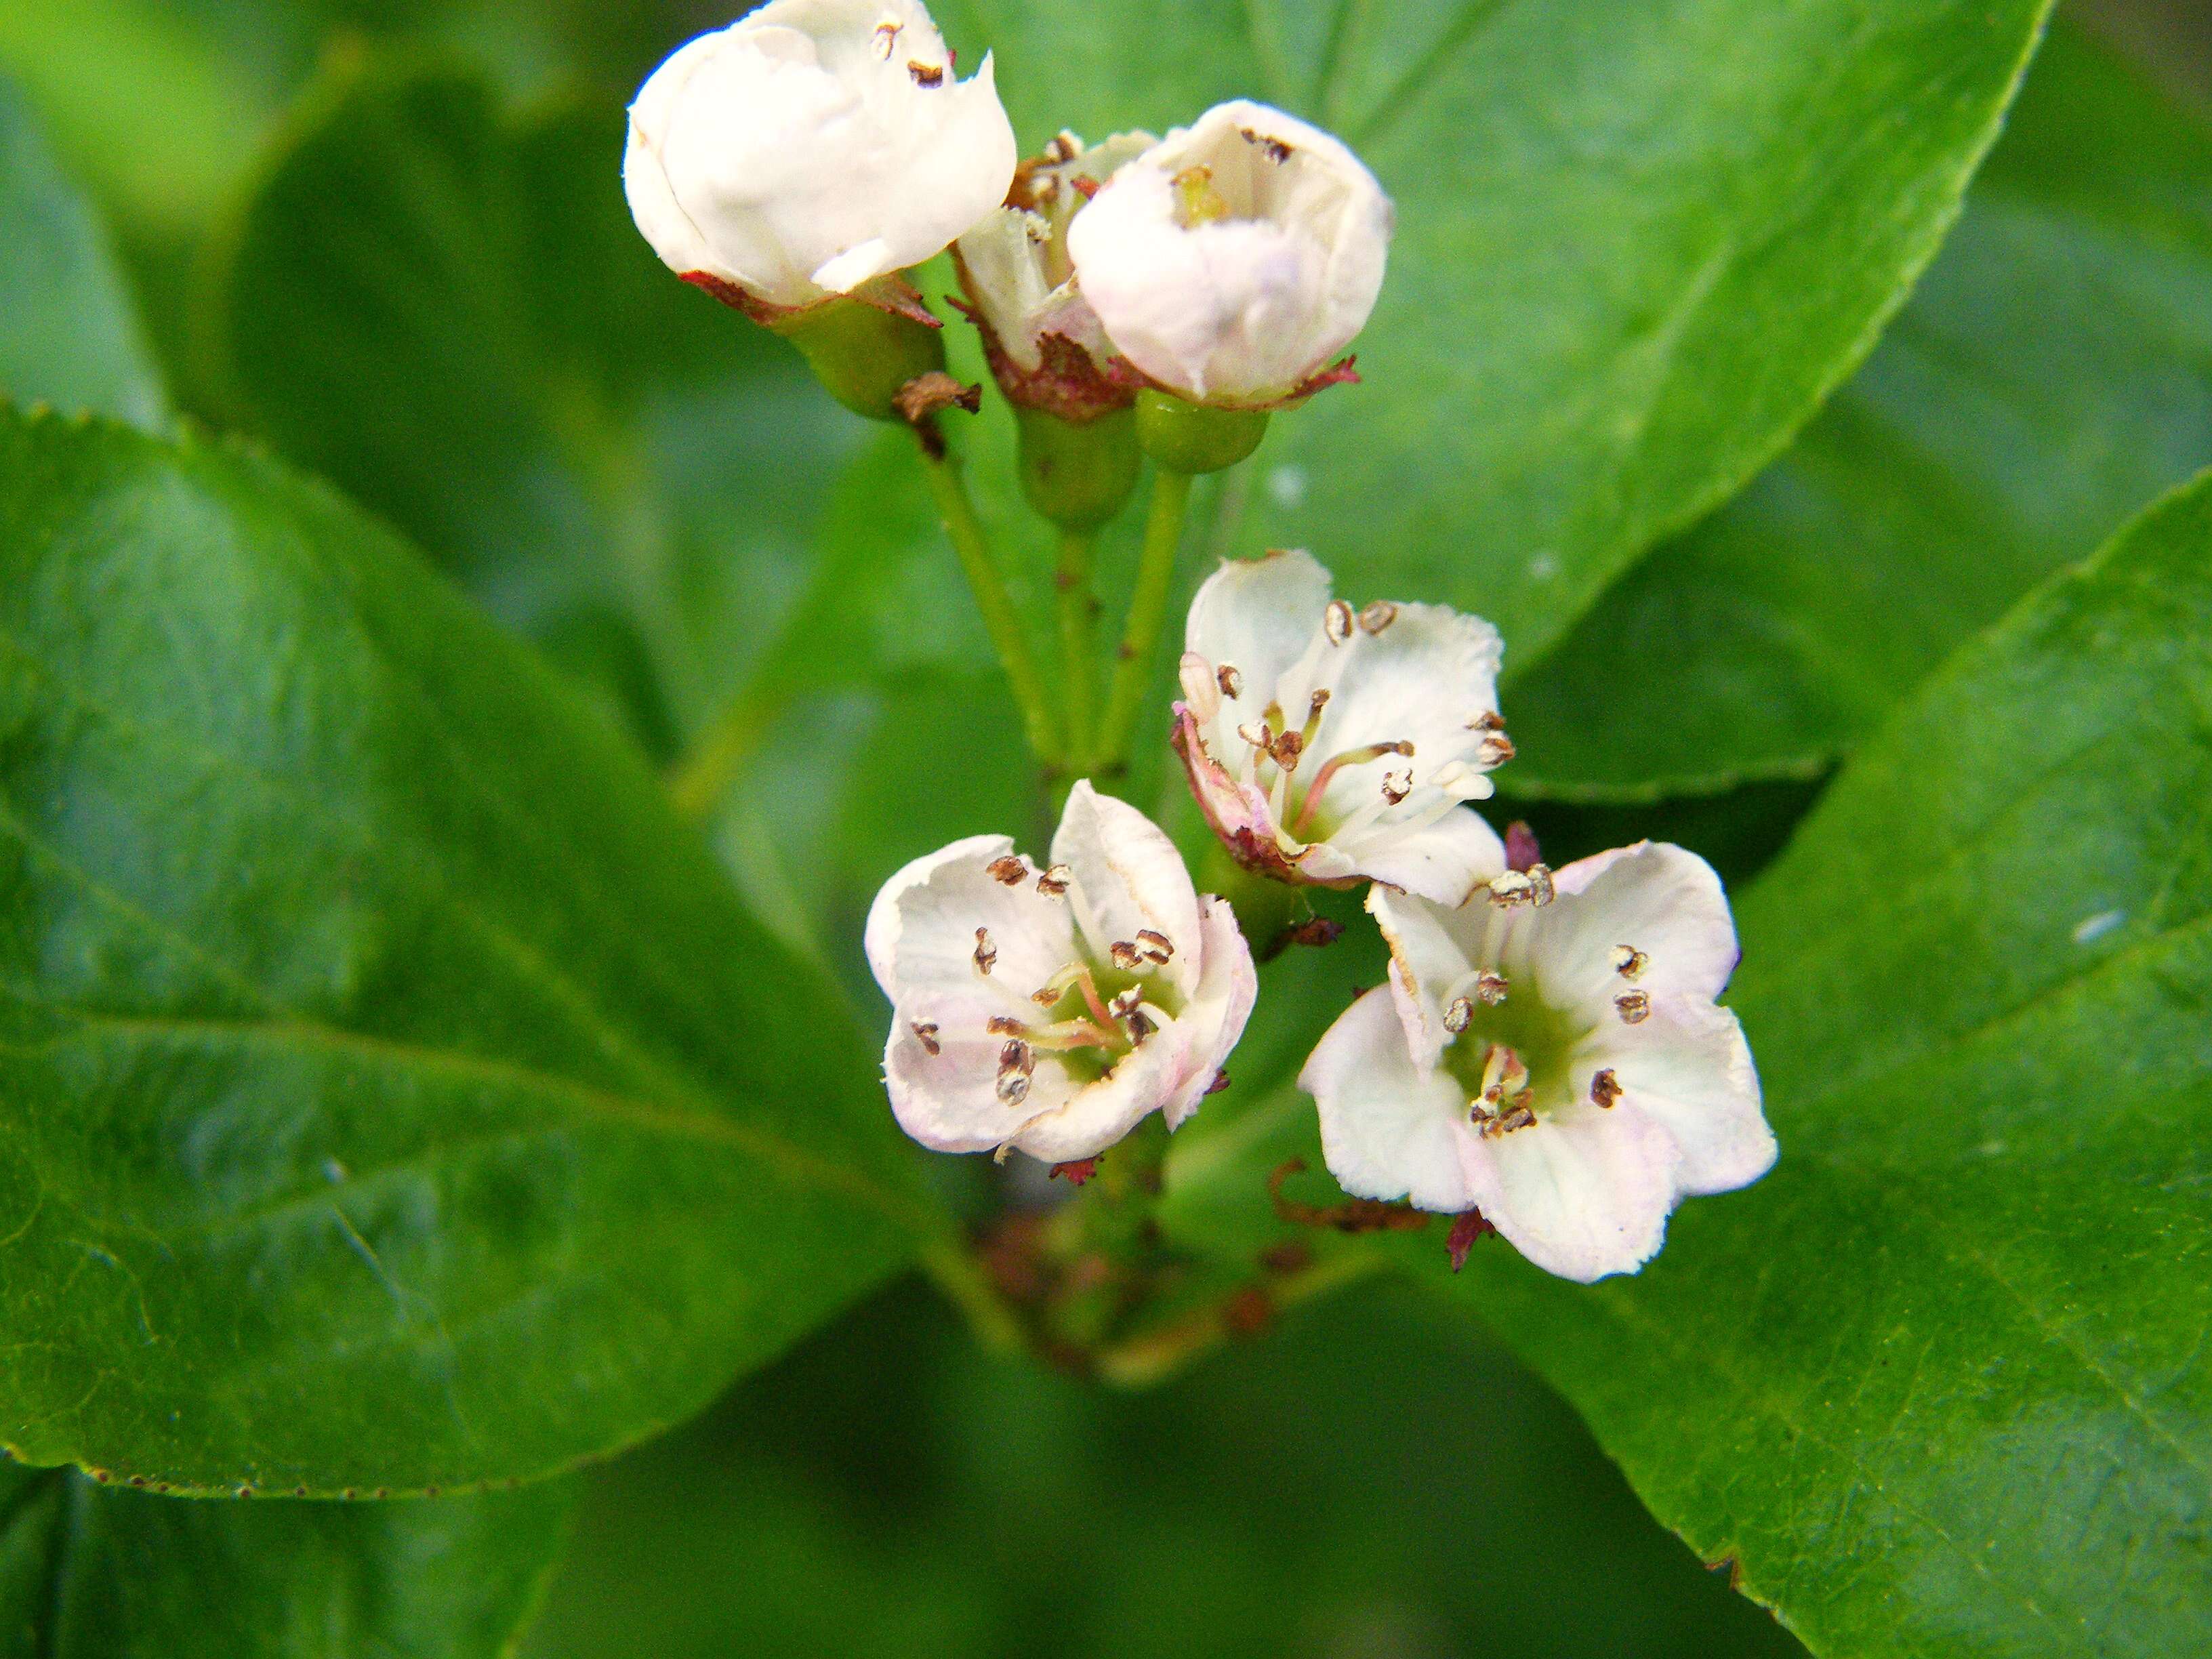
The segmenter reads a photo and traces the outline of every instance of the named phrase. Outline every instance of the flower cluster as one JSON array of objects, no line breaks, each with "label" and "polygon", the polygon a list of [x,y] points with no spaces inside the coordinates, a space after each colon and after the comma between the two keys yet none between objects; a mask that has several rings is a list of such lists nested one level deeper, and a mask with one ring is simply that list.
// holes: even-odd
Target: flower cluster
[{"label": "flower cluster", "polygon": [[[1493,1230],[1549,1272],[1583,1281],[1637,1269],[1656,1251],[1676,1202],[1755,1181],[1777,1156],[1746,1038],[1719,999],[1736,959],[1735,933],[1718,878],[1683,848],[1644,842],[1550,870],[1520,825],[1502,840],[1475,810],[1514,751],[1497,698],[1503,641],[1488,622],[1436,604],[1346,599],[1304,551],[1221,563],[1189,608],[1170,740],[1238,903],[1198,892],[1172,840],[1136,809],[1078,781],[1043,863],[1000,836],[966,839],[906,866],[882,888],[866,922],[866,959],[894,1011],[883,1072],[898,1123],[927,1146],[1083,1167],[1158,1113],[1175,1130],[1222,1084],[1260,985],[1245,934],[1280,887],[1358,888],[1390,951],[1389,975],[1322,1033],[1302,1069],[1331,1173],[1357,1199],[1455,1216],[1454,1244]],[[1066,537],[1060,574],[1072,727],[1089,703],[1084,537],[1118,511],[1146,452],[1161,473],[1102,749],[1047,751],[1055,721],[1006,598],[956,499],[947,518],[1042,761],[1103,755],[1114,776],[1116,718],[1141,699],[1146,647],[1160,626],[1190,475],[1235,464],[1257,443],[1269,416],[1352,376],[1346,350],[1377,303],[1394,222],[1389,200],[1340,141],[1275,109],[1234,100],[1166,135],[1060,136],[1022,162],[987,58],[967,81],[919,0],[777,0],[681,49],[649,79],[633,107],[624,179],[640,228],[677,273],[791,337],[849,407],[912,422],[946,490],[936,414],[981,394],[950,380],[934,318],[902,273],[949,248],[994,380],[1019,415],[1025,493]]]}]

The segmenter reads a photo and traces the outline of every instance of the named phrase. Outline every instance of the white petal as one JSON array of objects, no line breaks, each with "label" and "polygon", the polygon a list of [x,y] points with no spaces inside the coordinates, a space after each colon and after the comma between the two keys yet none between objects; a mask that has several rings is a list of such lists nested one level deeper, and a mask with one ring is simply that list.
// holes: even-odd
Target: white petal
[{"label": "white petal", "polygon": [[1370,889],[1364,907],[1377,924],[1391,951],[1390,978],[1394,1003],[1416,1065],[1425,1073],[1435,1067],[1449,1037],[1442,1023],[1449,999],[1473,969],[1475,945],[1464,936],[1468,918],[1474,916],[1477,928],[1486,907],[1449,907],[1407,894],[1395,894],[1378,884]]},{"label": "white petal", "polygon": [[896,949],[901,927],[898,901],[909,890],[926,884],[939,868],[967,860],[985,865],[1014,852],[1012,838],[1001,836],[981,836],[964,839],[909,861],[883,884],[872,904],[864,931],[865,949],[873,976],[886,995],[896,998]]},{"label": "white petal", "polygon": [[912,1012],[938,1017],[934,1055],[915,1031],[912,1020],[902,1018],[892,1026],[884,1058],[885,1081],[896,1119],[908,1135],[933,1150],[950,1152],[987,1152],[1009,1141],[1040,1115],[1058,1115],[1081,1093],[1060,1065],[1044,1055],[1037,1058],[1027,1098],[1012,1106],[998,1097],[999,1056],[1005,1039],[971,1024],[967,1036],[956,1036],[948,1007],[933,1005]]},{"label": "white petal", "polygon": [[1466,1123],[1465,1091],[1441,1070],[1424,1075],[1416,1066],[1388,990],[1378,988],[1366,993],[1337,1019],[1304,1064],[1298,1085],[1316,1100],[1326,1163],[1332,1175],[1348,1194],[1383,1200],[1407,1198],[1419,1208],[1448,1213],[1462,1212],[1475,1202],[1462,1143],[1477,1139]]},{"label": "white petal", "polygon": [[1659,1249],[1674,1194],[1679,1152],[1665,1129],[1626,1102],[1612,1109],[1564,1112],[1523,1130],[1489,1139],[1469,1136],[1474,1148],[1468,1162],[1474,1202],[1515,1248],[1538,1267],[1559,1276],[1587,1283],[1611,1274],[1633,1273]]},{"label": "white petal", "polygon": [[[901,1013],[928,998],[982,995],[1009,1015],[1034,1018],[1036,1009],[1028,1000],[1076,955],[1073,921],[1066,900],[1039,894],[1033,878],[1009,887],[989,872],[986,866],[1012,845],[1002,837],[985,837],[966,844],[975,849],[963,857],[936,855],[921,880],[908,882],[894,899],[896,922],[878,920],[872,908],[869,940],[872,959],[880,955],[889,968],[888,994]],[[988,973],[977,962],[978,927],[985,931],[993,956]]]},{"label": "white petal", "polygon": [[875,237],[830,258],[811,273],[811,280],[817,286],[830,292],[847,293],[861,283],[896,268],[890,244],[882,237]]},{"label": "white petal", "polygon": [[1215,667],[1234,666],[1243,686],[1240,696],[1224,704],[1226,728],[1257,717],[1275,696],[1279,681],[1305,657],[1321,628],[1333,588],[1329,574],[1308,552],[1278,551],[1256,560],[1224,560],[1194,594],[1186,624],[1186,649]]},{"label": "white petal", "polygon": [[1774,1136],[1763,1116],[1759,1084],[1748,1046],[1735,1014],[1700,1001],[1669,996],[1655,1000],[1650,1018],[1634,1027],[1615,1028],[1578,1058],[1573,1073],[1577,1092],[1586,1098],[1590,1078],[1601,1066],[1613,1070],[1624,1102],[1663,1127],[1679,1148],[1678,1195],[1691,1196],[1730,1191],[1751,1183],[1771,1169],[1778,1153]]},{"label": "white petal", "polygon": [[1055,1164],[1091,1158],[1115,1145],[1174,1094],[1188,1066],[1188,1043],[1168,1038],[1170,1027],[1121,1060],[1111,1073],[1080,1090],[1055,1109],[1031,1114],[1012,1142],[1020,1151],[1043,1162]]},{"label": "white petal", "polygon": [[1411,831],[1394,829],[1388,814],[1373,830],[1341,849],[1358,874],[1451,908],[1463,903],[1476,884],[1486,881],[1506,868],[1503,844],[1484,820],[1470,808],[1455,806],[1436,823]]},{"label": "white petal", "polygon": [[1173,842],[1139,811],[1118,799],[1097,793],[1087,779],[1074,784],[1053,842],[1052,860],[1070,867],[1073,881],[1068,900],[1078,923],[1089,938],[1095,959],[1105,959],[1115,941],[1141,945],[1137,933],[1149,930],[1166,937],[1174,949],[1158,975],[1187,994],[1200,978],[1201,944],[1198,897],[1186,867]]},{"label": "white petal", "polygon": [[[1504,647],[1497,629],[1482,618],[1437,605],[1402,603],[1378,634],[1361,626],[1317,664],[1319,674],[1334,689],[1312,747],[1321,756],[1381,743],[1409,741],[1415,746],[1409,764],[1417,788],[1449,767],[1474,764],[1491,734],[1470,726],[1470,720],[1498,709],[1496,682]],[[1380,773],[1370,767],[1346,769],[1332,784],[1326,805],[1335,812],[1364,799]],[[1282,696],[1303,702],[1312,688],[1285,684]]]},{"label": "white petal", "polygon": [[1200,898],[1205,971],[1191,1005],[1176,1024],[1187,1030],[1191,1045],[1185,1057],[1186,1078],[1163,1108],[1169,1129],[1177,1129],[1195,1110],[1213,1084],[1243,1034],[1256,999],[1256,971],[1249,947],[1228,901],[1207,894]]},{"label": "white petal", "polygon": [[[1644,842],[1574,862],[1554,873],[1559,899],[1547,909],[1543,928],[1530,939],[1531,957],[1553,998],[1601,1007],[1620,993],[1640,988],[1656,999],[1675,996],[1711,1002],[1723,990],[1740,954],[1723,885],[1711,866],[1695,854],[1670,844]],[[1646,959],[1633,980],[1622,978],[1615,967],[1618,951],[1639,951]]]}]

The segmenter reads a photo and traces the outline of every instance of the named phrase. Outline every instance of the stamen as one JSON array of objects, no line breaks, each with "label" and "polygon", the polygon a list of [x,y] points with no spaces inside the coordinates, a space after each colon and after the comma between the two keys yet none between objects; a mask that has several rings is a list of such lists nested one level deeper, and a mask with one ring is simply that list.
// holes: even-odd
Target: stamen
[{"label": "stamen", "polygon": [[1102,1026],[1110,1026],[1113,1021],[1098,992],[1090,968],[1080,962],[1067,963],[1057,972],[1048,983],[1032,994],[1032,1000],[1043,1006],[1048,1007],[1058,1002],[1069,988],[1079,988],[1092,1018]]},{"label": "stamen", "polygon": [[1444,1012],[1443,1022],[1447,1031],[1455,1036],[1464,1032],[1471,1022],[1473,1016],[1473,1005],[1466,996],[1461,996],[1453,1000]]},{"label": "stamen", "polygon": [[1334,695],[1328,688],[1314,690],[1310,701],[1309,712],[1300,735],[1302,751],[1312,745],[1324,710]]},{"label": "stamen", "polygon": [[1239,130],[1240,135],[1248,142],[1262,148],[1268,159],[1278,165],[1287,161],[1293,152],[1291,145],[1278,138],[1247,128]]},{"label": "stamen", "polygon": [[1164,964],[1171,958],[1174,951],[1172,942],[1164,934],[1151,929],[1139,929],[1136,939],[1146,946],[1145,955],[1156,963]]},{"label": "stamen", "polygon": [[1295,771],[1302,755],[1305,741],[1302,732],[1285,731],[1278,736],[1269,746],[1268,753],[1285,774]]},{"label": "stamen", "polygon": [[987,1023],[987,1029],[991,1034],[1018,1037],[1026,1036],[1028,1029],[1022,1021],[1006,1015],[993,1015]]},{"label": "stamen", "polygon": [[941,1054],[942,1048],[938,1037],[939,1027],[935,1023],[916,1022],[910,1024],[910,1030],[927,1054],[933,1058]]},{"label": "stamen", "polygon": [[1356,622],[1354,611],[1346,601],[1337,599],[1330,603],[1324,614],[1324,631],[1330,643],[1341,646],[1351,638]]},{"label": "stamen", "polygon": [[1540,907],[1553,902],[1558,894],[1550,866],[1540,862],[1531,866],[1526,872],[1531,886],[1531,902]]},{"label": "stamen", "polygon": [[1011,887],[1020,884],[1027,876],[1027,866],[1022,859],[1016,855],[1007,854],[995,860],[987,866],[987,872],[1001,884]]},{"label": "stamen", "polygon": [[1176,218],[1184,228],[1192,228],[1232,216],[1228,202],[1213,185],[1212,168],[1199,163],[1181,170],[1171,180],[1176,194]]},{"label": "stamen", "polygon": [[1639,990],[1624,994],[1614,998],[1615,1007],[1624,1023],[1631,1024],[1640,1024],[1650,1016],[1650,999],[1647,992]]},{"label": "stamen", "polygon": [[1217,670],[1216,681],[1219,690],[1225,698],[1235,699],[1241,696],[1243,684],[1241,673],[1233,665],[1224,663]]},{"label": "stamen", "polygon": [[1508,998],[1508,982],[1503,975],[1492,970],[1484,969],[1479,973],[1474,988],[1474,996],[1487,1006],[1501,1006]]},{"label": "stamen", "polygon": [[996,1087],[997,1097],[1008,1105],[1018,1104],[1027,1097],[1030,1089],[1035,1064],[1034,1054],[1027,1042],[1012,1039],[1003,1045],[1000,1054]]},{"label": "stamen", "polygon": [[875,27],[872,46],[878,60],[888,62],[892,55],[897,37],[902,31],[902,26],[896,21],[885,20]]},{"label": "stamen", "polygon": [[926,89],[934,89],[942,86],[945,78],[945,67],[929,65],[916,60],[910,60],[908,66],[909,73],[916,85]]},{"label": "stamen", "polygon": [[1237,736],[1256,750],[1265,754],[1272,750],[1274,736],[1265,720],[1258,722],[1249,722],[1237,728]]},{"label": "stamen", "polygon": [[1115,996],[1108,1005],[1109,1012],[1117,1020],[1124,1018],[1137,1011],[1143,1000],[1143,987],[1131,986]]},{"label": "stamen", "polygon": [[1040,872],[1036,889],[1041,895],[1049,897],[1064,896],[1068,890],[1073,874],[1071,867],[1064,864],[1056,864]]},{"label": "stamen", "polygon": [[1399,611],[1398,605],[1379,600],[1372,603],[1361,611],[1358,618],[1360,627],[1371,636],[1379,635],[1395,621]]},{"label": "stamen", "polygon": [[1528,1073],[1515,1050],[1505,1044],[1492,1044],[1486,1056],[1480,1093],[1480,1099],[1494,1107],[1504,1103],[1509,1097],[1517,1097],[1527,1091]]},{"label": "stamen", "polygon": [[1501,732],[1506,728],[1501,714],[1495,711],[1489,711],[1474,715],[1466,722],[1468,729],[1480,732]]},{"label": "stamen", "polygon": [[1334,775],[1342,768],[1367,763],[1393,754],[1410,757],[1414,751],[1411,742],[1402,741],[1380,744],[1345,750],[1330,758],[1315,776],[1296,820],[1291,826],[1291,836],[1301,838]]},{"label": "stamen", "polygon": [[1500,732],[1486,736],[1478,744],[1476,753],[1477,763],[1486,768],[1493,769],[1511,761],[1517,755],[1517,748],[1510,739]]},{"label": "stamen", "polygon": [[1126,1018],[1126,1024],[1133,1046],[1140,1047],[1158,1029],[1157,1025],[1141,1011],[1133,1011]]},{"label": "stamen", "polygon": [[1398,771],[1386,772],[1381,787],[1382,797],[1389,805],[1395,806],[1402,803],[1413,790],[1413,775],[1410,768]]},{"label": "stamen", "polygon": [[1535,903],[1535,884],[1531,873],[1508,870],[1492,878],[1487,886],[1491,904],[1502,908],[1510,908],[1518,905]]},{"label": "stamen", "polygon": [[1612,957],[1613,969],[1620,977],[1632,981],[1639,977],[1648,965],[1649,958],[1645,953],[1629,945],[1620,945],[1614,947]]},{"label": "stamen", "polygon": [[1144,958],[1134,944],[1129,941],[1117,940],[1109,945],[1109,954],[1115,968],[1124,972],[1134,972]]},{"label": "stamen", "polygon": [[1032,1085],[1030,1078],[1018,1072],[1001,1073],[996,1082],[995,1093],[1003,1104],[1018,1106],[1026,1100]]},{"label": "stamen", "polygon": [[976,943],[973,956],[974,962],[979,973],[987,976],[990,974],[996,959],[998,952],[987,927],[978,927],[975,931]]},{"label": "stamen", "polygon": [[1494,1133],[1499,1135],[1510,1133],[1532,1126],[1538,1121],[1532,1108],[1524,1103],[1514,1106],[1498,1119]]},{"label": "stamen", "polygon": [[1589,1091],[1590,1101],[1601,1109],[1610,1109],[1617,1103],[1623,1091],[1613,1069],[1607,1068],[1598,1071],[1593,1077]]}]

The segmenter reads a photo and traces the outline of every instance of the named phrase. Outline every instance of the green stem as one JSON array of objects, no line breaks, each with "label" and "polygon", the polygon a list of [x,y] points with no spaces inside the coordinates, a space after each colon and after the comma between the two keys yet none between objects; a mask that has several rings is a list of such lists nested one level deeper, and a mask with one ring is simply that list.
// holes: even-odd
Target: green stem
[{"label": "green stem", "polygon": [[1193,483],[1192,476],[1163,468],[1157,471],[1133,595],[1115,671],[1096,769],[1110,780],[1126,773],[1136,715],[1147,689],[1186,520]]},{"label": "green stem", "polygon": [[1030,648],[1029,639],[969,495],[957,460],[925,440],[917,449],[944,526],[952,543],[1023,718],[1029,744],[1039,763],[1049,769],[1059,766],[1062,757],[1052,705]]},{"label": "green stem", "polygon": [[[1198,1358],[1230,1340],[1235,1334],[1225,1304],[1200,1310],[1181,1321],[1099,1351],[1095,1358],[1097,1376],[1111,1386],[1133,1389],[1155,1386],[1174,1376]],[[1335,1252],[1316,1263],[1264,1286],[1265,1307],[1272,1317],[1387,1268],[1389,1260],[1379,1251],[1349,1249]]]},{"label": "green stem", "polygon": [[1091,580],[1096,532],[1063,527],[1060,534],[1060,557],[1055,574],[1064,681],[1063,699],[1066,719],[1066,758],[1070,778],[1083,775],[1098,735],[1094,727],[1095,674],[1093,627],[1097,606]]},{"label": "green stem", "polygon": [[984,1350],[1004,1356],[1025,1351],[1029,1340],[1017,1316],[980,1267],[972,1254],[948,1241],[930,1247],[922,1255],[921,1265],[937,1288],[959,1312]]}]

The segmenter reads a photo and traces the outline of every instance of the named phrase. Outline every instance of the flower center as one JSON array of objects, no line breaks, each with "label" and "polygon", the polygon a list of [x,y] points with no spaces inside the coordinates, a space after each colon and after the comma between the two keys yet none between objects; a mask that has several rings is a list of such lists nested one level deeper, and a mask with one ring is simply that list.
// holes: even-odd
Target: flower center
[{"label": "flower center", "polygon": [[1173,951],[1164,936],[1146,931],[1132,941],[1115,941],[1106,962],[1098,962],[1079,954],[1030,997],[1040,1012],[1036,1020],[1002,1016],[993,1018],[991,1030],[1007,1040],[1000,1058],[1001,1089],[1025,1097],[1027,1088],[1010,1081],[1016,1075],[1026,1080],[1040,1056],[1056,1059],[1077,1084],[1087,1085],[1110,1075],[1117,1063],[1182,1011],[1183,999],[1155,973]]},{"label": "flower center", "polygon": [[1528,1127],[1571,1103],[1571,1067],[1575,1051],[1589,1033],[1585,1022],[1546,1001],[1540,984],[1526,975],[1510,982],[1498,968],[1479,968],[1449,989],[1445,1016],[1448,1039],[1442,1063],[1465,1091],[1470,1121],[1486,1136],[1506,1134]]}]

